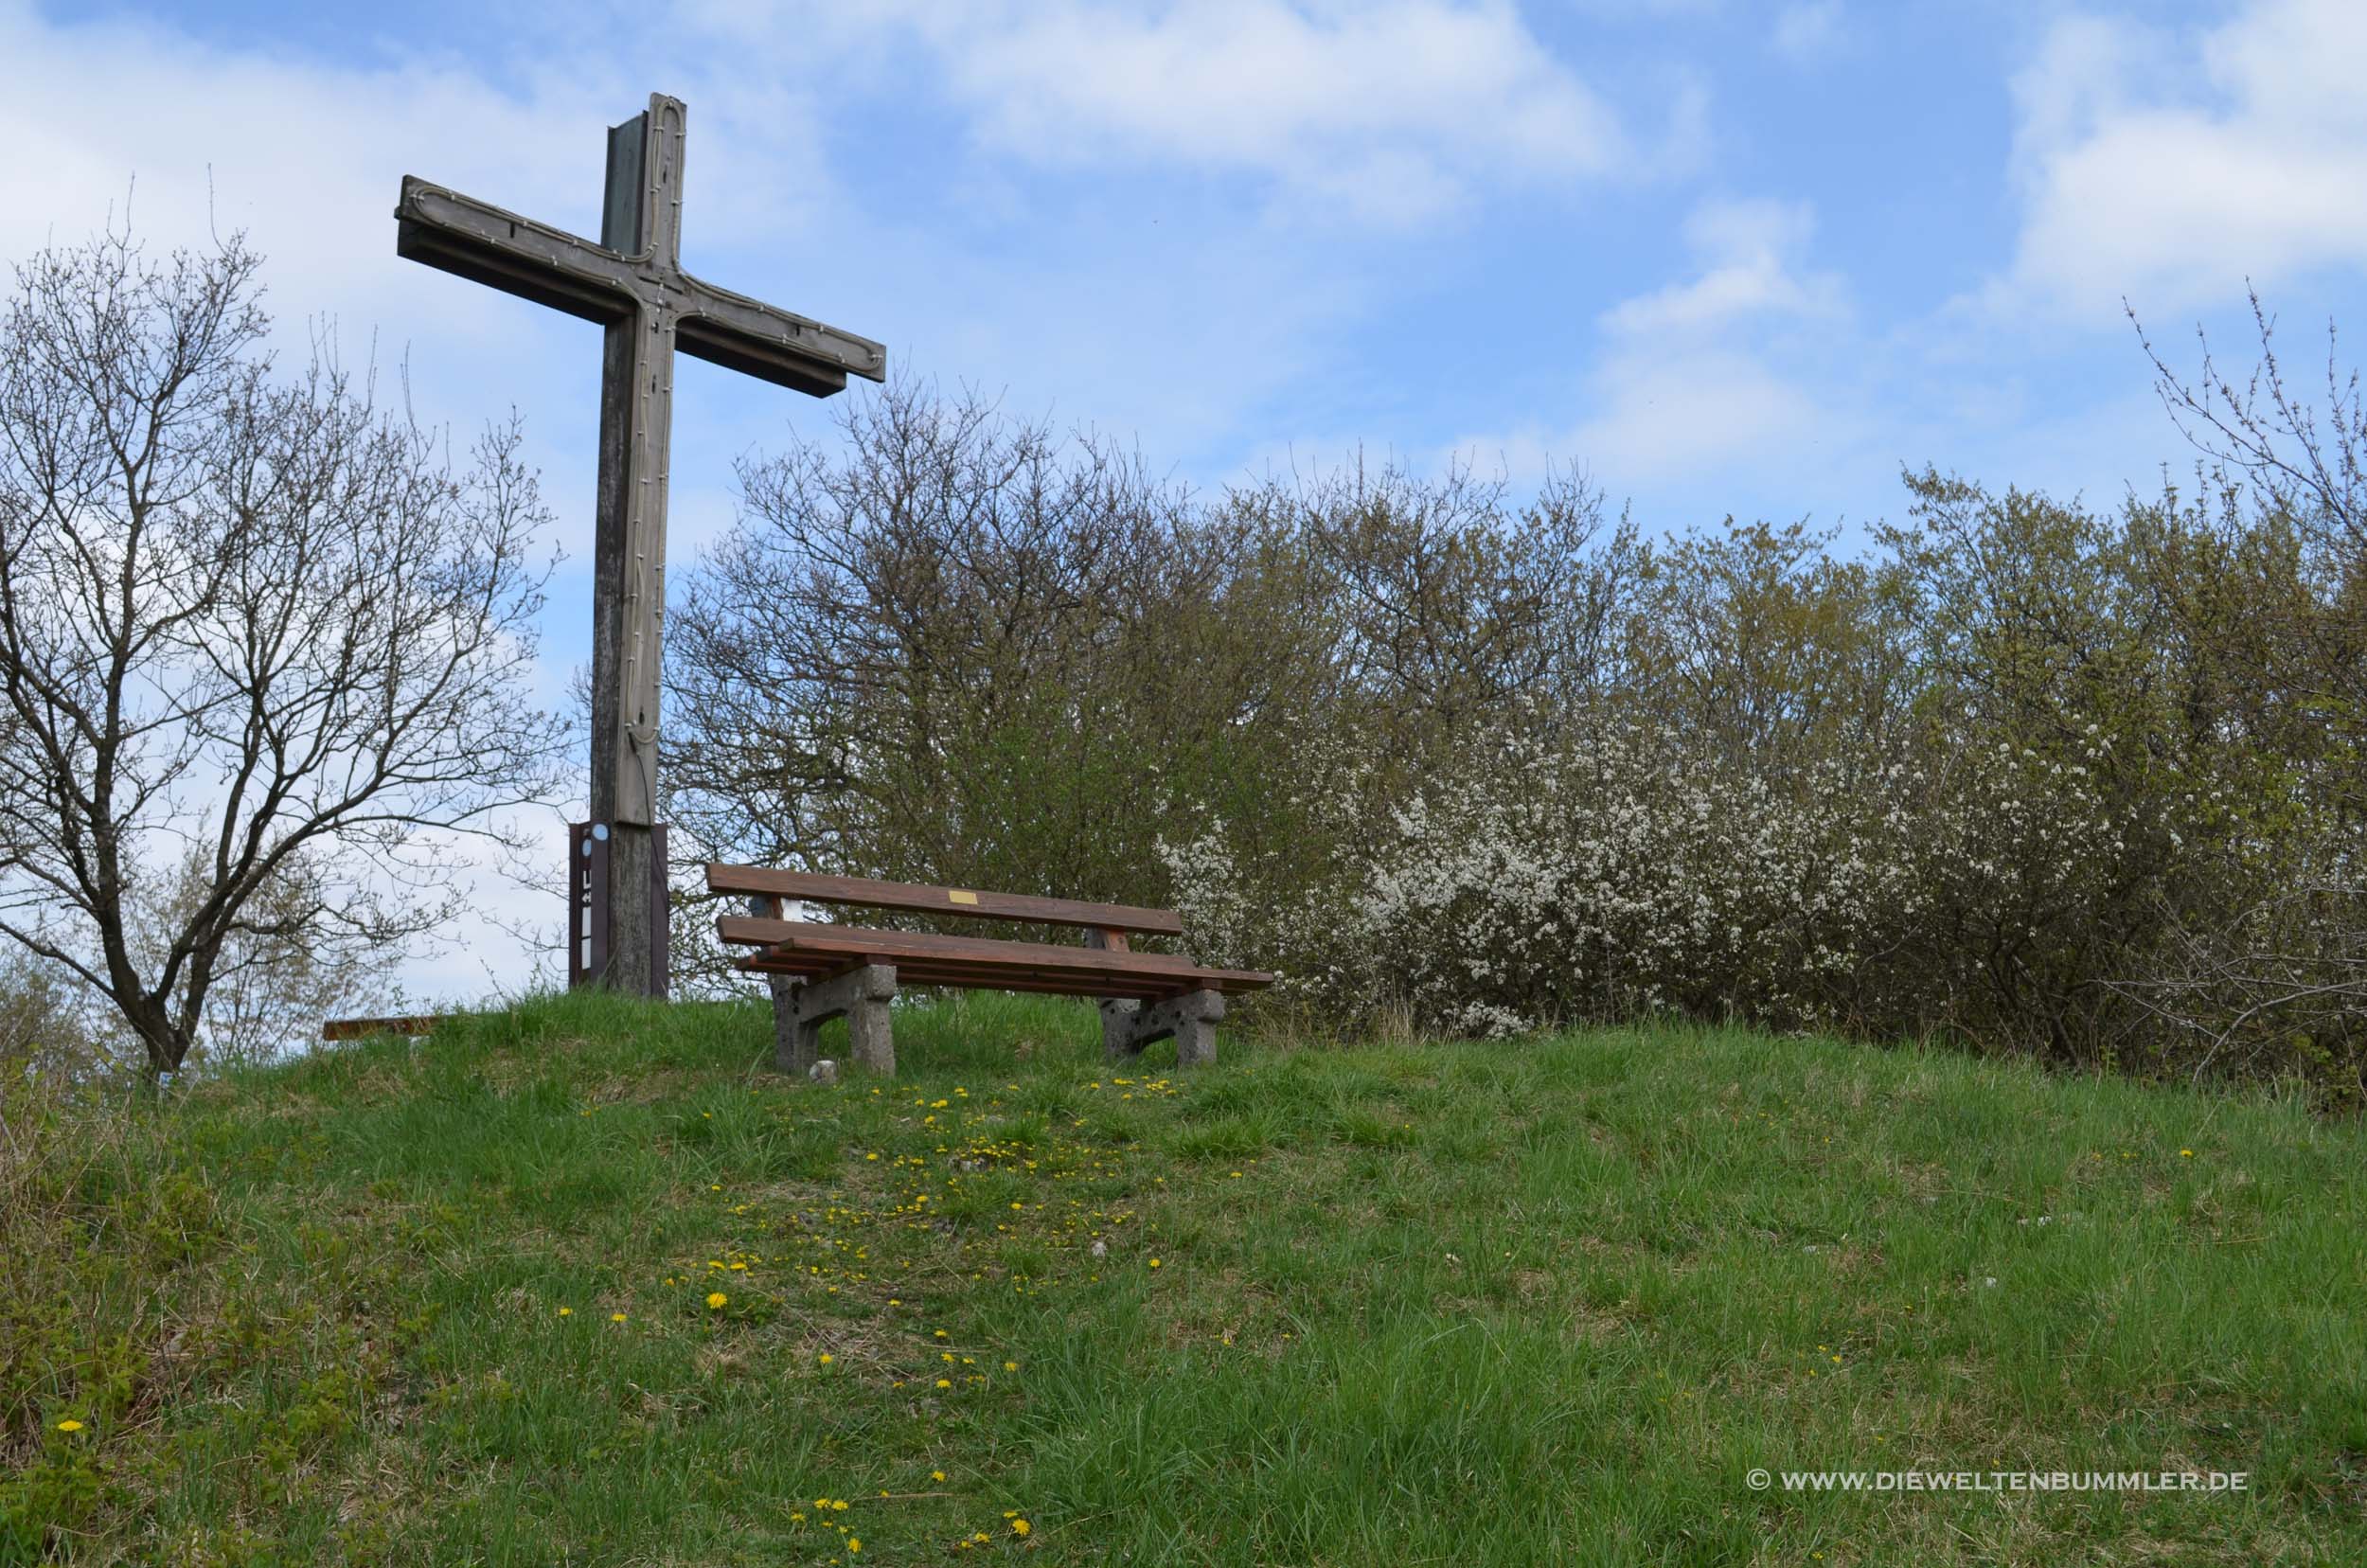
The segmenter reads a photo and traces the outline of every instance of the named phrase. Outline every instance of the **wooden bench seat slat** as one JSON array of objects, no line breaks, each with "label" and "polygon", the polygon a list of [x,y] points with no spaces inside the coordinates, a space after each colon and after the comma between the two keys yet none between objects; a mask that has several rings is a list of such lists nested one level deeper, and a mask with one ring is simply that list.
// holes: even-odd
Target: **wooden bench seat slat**
[{"label": "wooden bench seat slat", "polygon": [[1198,969],[1188,957],[1166,953],[1112,952],[1083,947],[865,927],[835,923],[779,920],[755,916],[723,916],[717,920],[720,938],[729,945],[788,946],[821,951],[858,947],[867,952],[901,951],[917,955],[987,963],[1028,963],[1097,970],[1113,969],[1167,972]]},{"label": "wooden bench seat slat", "polygon": [[788,871],[763,867],[709,864],[704,869],[709,891],[933,914],[944,917],[1077,926],[1153,935],[1181,935],[1182,918],[1172,911],[1148,908]]},{"label": "wooden bench seat slat", "polygon": [[[1196,989],[1235,992],[1248,989],[1241,982],[1188,978],[1145,980],[1117,976],[1008,969],[983,971],[909,965],[887,955],[873,955],[875,961],[894,968],[900,987],[1002,990],[1108,1000],[1156,1001]],[[742,961],[739,967],[755,973],[780,974],[807,981],[830,977],[855,966],[835,958],[828,967],[808,971],[786,967],[759,955]]]},{"label": "wooden bench seat slat", "polygon": [[[899,987],[993,989],[1118,1000],[1157,1001],[1196,987],[1199,982],[1122,978],[1009,969],[986,970],[899,960],[895,962]],[[831,979],[859,966],[844,957],[792,953],[776,954],[759,953],[739,961],[736,967],[747,972],[786,976],[810,983]]]},{"label": "wooden bench seat slat", "polygon": [[916,984],[925,968],[960,969],[987,981],[1001,973],[1076,976],[1079,994],[1105,994],[1095,983],[1140,982],[1175,989],[1252,989],[1270,984],[1272,976],[1259,972],[1206,969],[1177,955],[1062,947],[1053,945],[728,916],[718,919],[719,935],[727,944],[763,946],[787,954],[805,953],[845,959],[871,959],[913,968]]}]

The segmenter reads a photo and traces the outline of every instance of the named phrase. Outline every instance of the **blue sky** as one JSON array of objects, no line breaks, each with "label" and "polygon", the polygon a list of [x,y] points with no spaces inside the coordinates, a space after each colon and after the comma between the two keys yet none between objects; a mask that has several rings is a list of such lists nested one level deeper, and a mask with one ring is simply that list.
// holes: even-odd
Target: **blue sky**
[{"label": "blue sky", "polygon": [[[1159,468],[1208,489],[1290,464],[1319,468],[1361,447],[1431,470],[1460,455],[1525,485],[1551,464],[1581,467],[1653,531],[1751,516],[1859,526],[1899,510],[1902,464],[2109,500],[2192,459],[2158,407],[2122,299],[2177,353],[2198,323],[2240,349],[2249,277],[2306,363],[2329,317],[2367,322],[2367,7],[2308,0],[2186,5],[1570,0],[1522,7],[1426,0],[1170,4],[696,1],[677,8],[513,0],[346,9],[316,3],[42,5],[0,0],[0,59],[11,62],[0,257],[87,232],[126,203],[151,241],[200,239],[210,222],[251,232],[291,353],[328,323],[347,358],[406,365],[417,410],[461,432],[518,407],[575,562],[556,581],[547,661],[554,700],[585,648],[597,330],[394,257],[391,208],[400,174],[414,172],[578,232],[596,233],[604,128],[664,89],[690,105],[684,258],[702,276],[885,342],[900,372],[999,392],[1012,409],[1127,436]],[[673,555],[678,569],[732,519],[731,461],[828,428],[828,406],[686,360],[678,380]],[[415,964],[418,988],[464,991],[521,972],[489,938]]]}]

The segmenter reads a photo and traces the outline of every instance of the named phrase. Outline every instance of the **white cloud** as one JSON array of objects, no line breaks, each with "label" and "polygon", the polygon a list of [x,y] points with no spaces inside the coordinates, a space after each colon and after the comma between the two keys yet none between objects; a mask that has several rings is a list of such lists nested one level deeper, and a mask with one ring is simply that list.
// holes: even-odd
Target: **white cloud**
[{"label": "white cloud", "polygon": [[1679,21],[1716,15],[1726,9],[1725,0],[1568,0],[1574,9],[1593,18],[1611,21]]},{"label": "white cloud", "polygon": [[[483,312],[486,320],[530,320],[488,290],[459,290],[393,255],[393,209],[400,175],[414,172],[576,232],[596,233],[604,160],[600,127],[639,105],[648,88],[632,74],[547,55],[496,81],[429,57],[347,67],[307,57],[216,48],[159,25],[133,22],[45,25],[30,8],[0,0],[0,57],[10,61],[11,90],[0,102],[0,129],[10,148],[10,200],[0,212],[0,255],[23,255],[51,236],[74,240],[121,205],[128,180],[137,177],[134,215],[142,231],[172,243],[203,239],[210,225],[246,228],[273,260],[276,284],[300,305],[401,306],[402,313]],[[772,87],[721,82],[703,90],[694,108],[687,167],[691,203],[687,249],[739,242],[801,223],[830,199],[808,98]],[[722,187],[745,194],[741,201],[699,200]]]},{"label": "white cloud", "polygon": [[1994,312],[2034,305],[2086,321],[2116,325],[2122,297],[2153,312],[2234,297],[2248,276],[2265,283],[2320,267],[2367,265],[2367,10],[2351,0],[2259,0],[2217,28],[2189,36],[2084,16],[2058,20],[2013,87],[2019,118],[2014,159],[2022,217],[2012,264],[1984,297]]},{"label": "white cloud", "polygon": [[1829,55],[1845,41],[1842,29],[1843,9],[1841,0],[1795,0],[1780,9],[1769,40],[1774,51],[1796,64],[1806,64]]},{"label": "white cloud", "polygon": [[1813,215],[1806,204],[1760,199],[1740,201],[1714,200],[1698,206],[1684,223],[1685,238],[1706,265],[1700,276],[1620,303],[1603,315],[1604,326],[1625,336],[1702,332],[1741,317],[1764,314],[1805,316],[1831,315],[1841,310],[1841,285],[1831,274],[1795,272],[1794,267],[1813,230]]},{"label": "white cloud", "polygon": [[[1506,0],[1193,0],[1153,9],[1086,0],[1006,0],[984,5],[877,4],[827,24],[852,47],[856,28],[901,27],[925,45],[984,146],[1042,165],[1077,167],[1130,159],[1271,179],[1282,191],[1385,223],[1430,219],[1478,190],[1634,175],[1661,169],[1688,146],[1700,105],[1681,94],[1660,144],[1640,144],[1600,95],[1545,48]],[[800,9],[758,5],[743,13],[721,5],[704,12],[707,23],[764,47],[795,34]]]},{"label": "white cloud", "polygon": [[1573,430],[1568,446],[1604,474],[1648,482],[1708,462],[1731,463],[1744,455],[1811,439],[1826,417],[1812,393],[1747,350],[1712,347],[1674,356],[1627,350],[1609,357],[1593,379],[1601,397],[1601,408]]},{"label": "white cloud", "polygon": [[1828,332],[1848,314],[1840,278],[1801,265],[1815,223],[1807,204],[1753,199],[1707,201],[1696,208],[1683,226],[1699,265],[1692,276],[1622,302],[1601,313],[1606,350],[1583,380],[1582,414],[1557,432],[1542,424],[1460,444],[1459,449],[1523,474],[1539,472],[1552,454],[1581,462],[1615,490],[1652,486],[1784,454],[1828,452],[1857,435],[1858,422],[1839,416],[1812,375],[1793,372],[1790,337],[1808,325]]}]

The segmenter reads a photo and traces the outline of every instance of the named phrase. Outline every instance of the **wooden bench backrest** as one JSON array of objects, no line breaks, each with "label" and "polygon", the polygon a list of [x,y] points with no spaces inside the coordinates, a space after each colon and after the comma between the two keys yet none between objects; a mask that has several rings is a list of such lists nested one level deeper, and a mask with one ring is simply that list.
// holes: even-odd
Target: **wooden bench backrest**
[{"label": "wooden bench backrest", "polygon": [[1182,918],[1172,911],[854,878],[819,875],[760,867],[708,864],[704,869],[709,891],[934,914],[951,917],[1083,927],[1105,932],[1180,936]]}]

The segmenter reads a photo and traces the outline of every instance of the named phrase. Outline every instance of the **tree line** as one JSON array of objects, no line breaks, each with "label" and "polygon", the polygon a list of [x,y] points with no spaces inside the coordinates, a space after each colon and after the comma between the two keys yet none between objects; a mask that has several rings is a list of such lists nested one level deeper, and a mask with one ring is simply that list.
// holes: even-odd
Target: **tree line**
[{"label": "tree line", "polygon": [[[2367,686],[2367,411],[2331,349],[2323,392],[2289,385],[2265,312],[2251,365],[2182,374],[2145,343],[2192,471],[2103,507],[1927,469],[1904,472],[1902,517],[1858,539],[1756,520],[1652,535],[1575,472],[1520,492],[1466,466],[1421,473],[1382,461],[1194,492],[1126,445],[909,381],[841,406],[837,433],[742,463],[740,521],[678,584],[669,617],[663,771],[683,861],[707,855],[873,876],[1183,907],[1201,956],[1282,971],[1272,1021],[1302,1029],[1504,1032],[1667,1014],[1890,1038],[1931,1035],[2076,1066],[2208,1078],[2303,1078],[2331,1105],[2360,1099],[2366,966],[2359,732]],[[458,454],[322,353],[290,369],[271,357],[257,259],[240,242],[156,258],[112,234],[25,263],[0,314],[0,935],[9,939],[0,1054],[21,1067],[79,1029],[120,1042],[148,1074],[269,1047],[297,1020],[382,985],[392,953],[450,918],[457,844],[524,849],[523,811],[555,801],[569,720],[533,700],[547,517],[512,421]],[[677,972],[728,989],[703,902],[679,900]]]},{"label": "tree line", "polygon": [[[1283,971],[1277,1005],[1305,1028],[1503,1032],[1667,1013],[1891,1039],[1928,1035],[2075,1066],[2209,1078],[2302,1078],[2338,1104],[2360,1096],[2367,924],[2360,869],[2364,431],[2356,388],[2336,371],[2315,411],[2287,391],[2265,315],[2257,375],[2183,380],[2157,356],[2161,393],[2199,448],[2191,476],[2100,508],[1924,469],[1903,474],[1904,516],[1849,549],[1806,525],[1738,521],[1653,539],[1572,473],[1520,495],[1462,467],[1425,476],[1385,463],[1194,495],[1114,440],[1009,417],[987,401],[908,383],[845,410],[839,434],[743,466],[744,518],[693,578],[670,622],[669,814],[715,854],[899,879],[1182,906],[1202,956]],[[685,908],[683,965],[710,954],[697,905]]]}]

